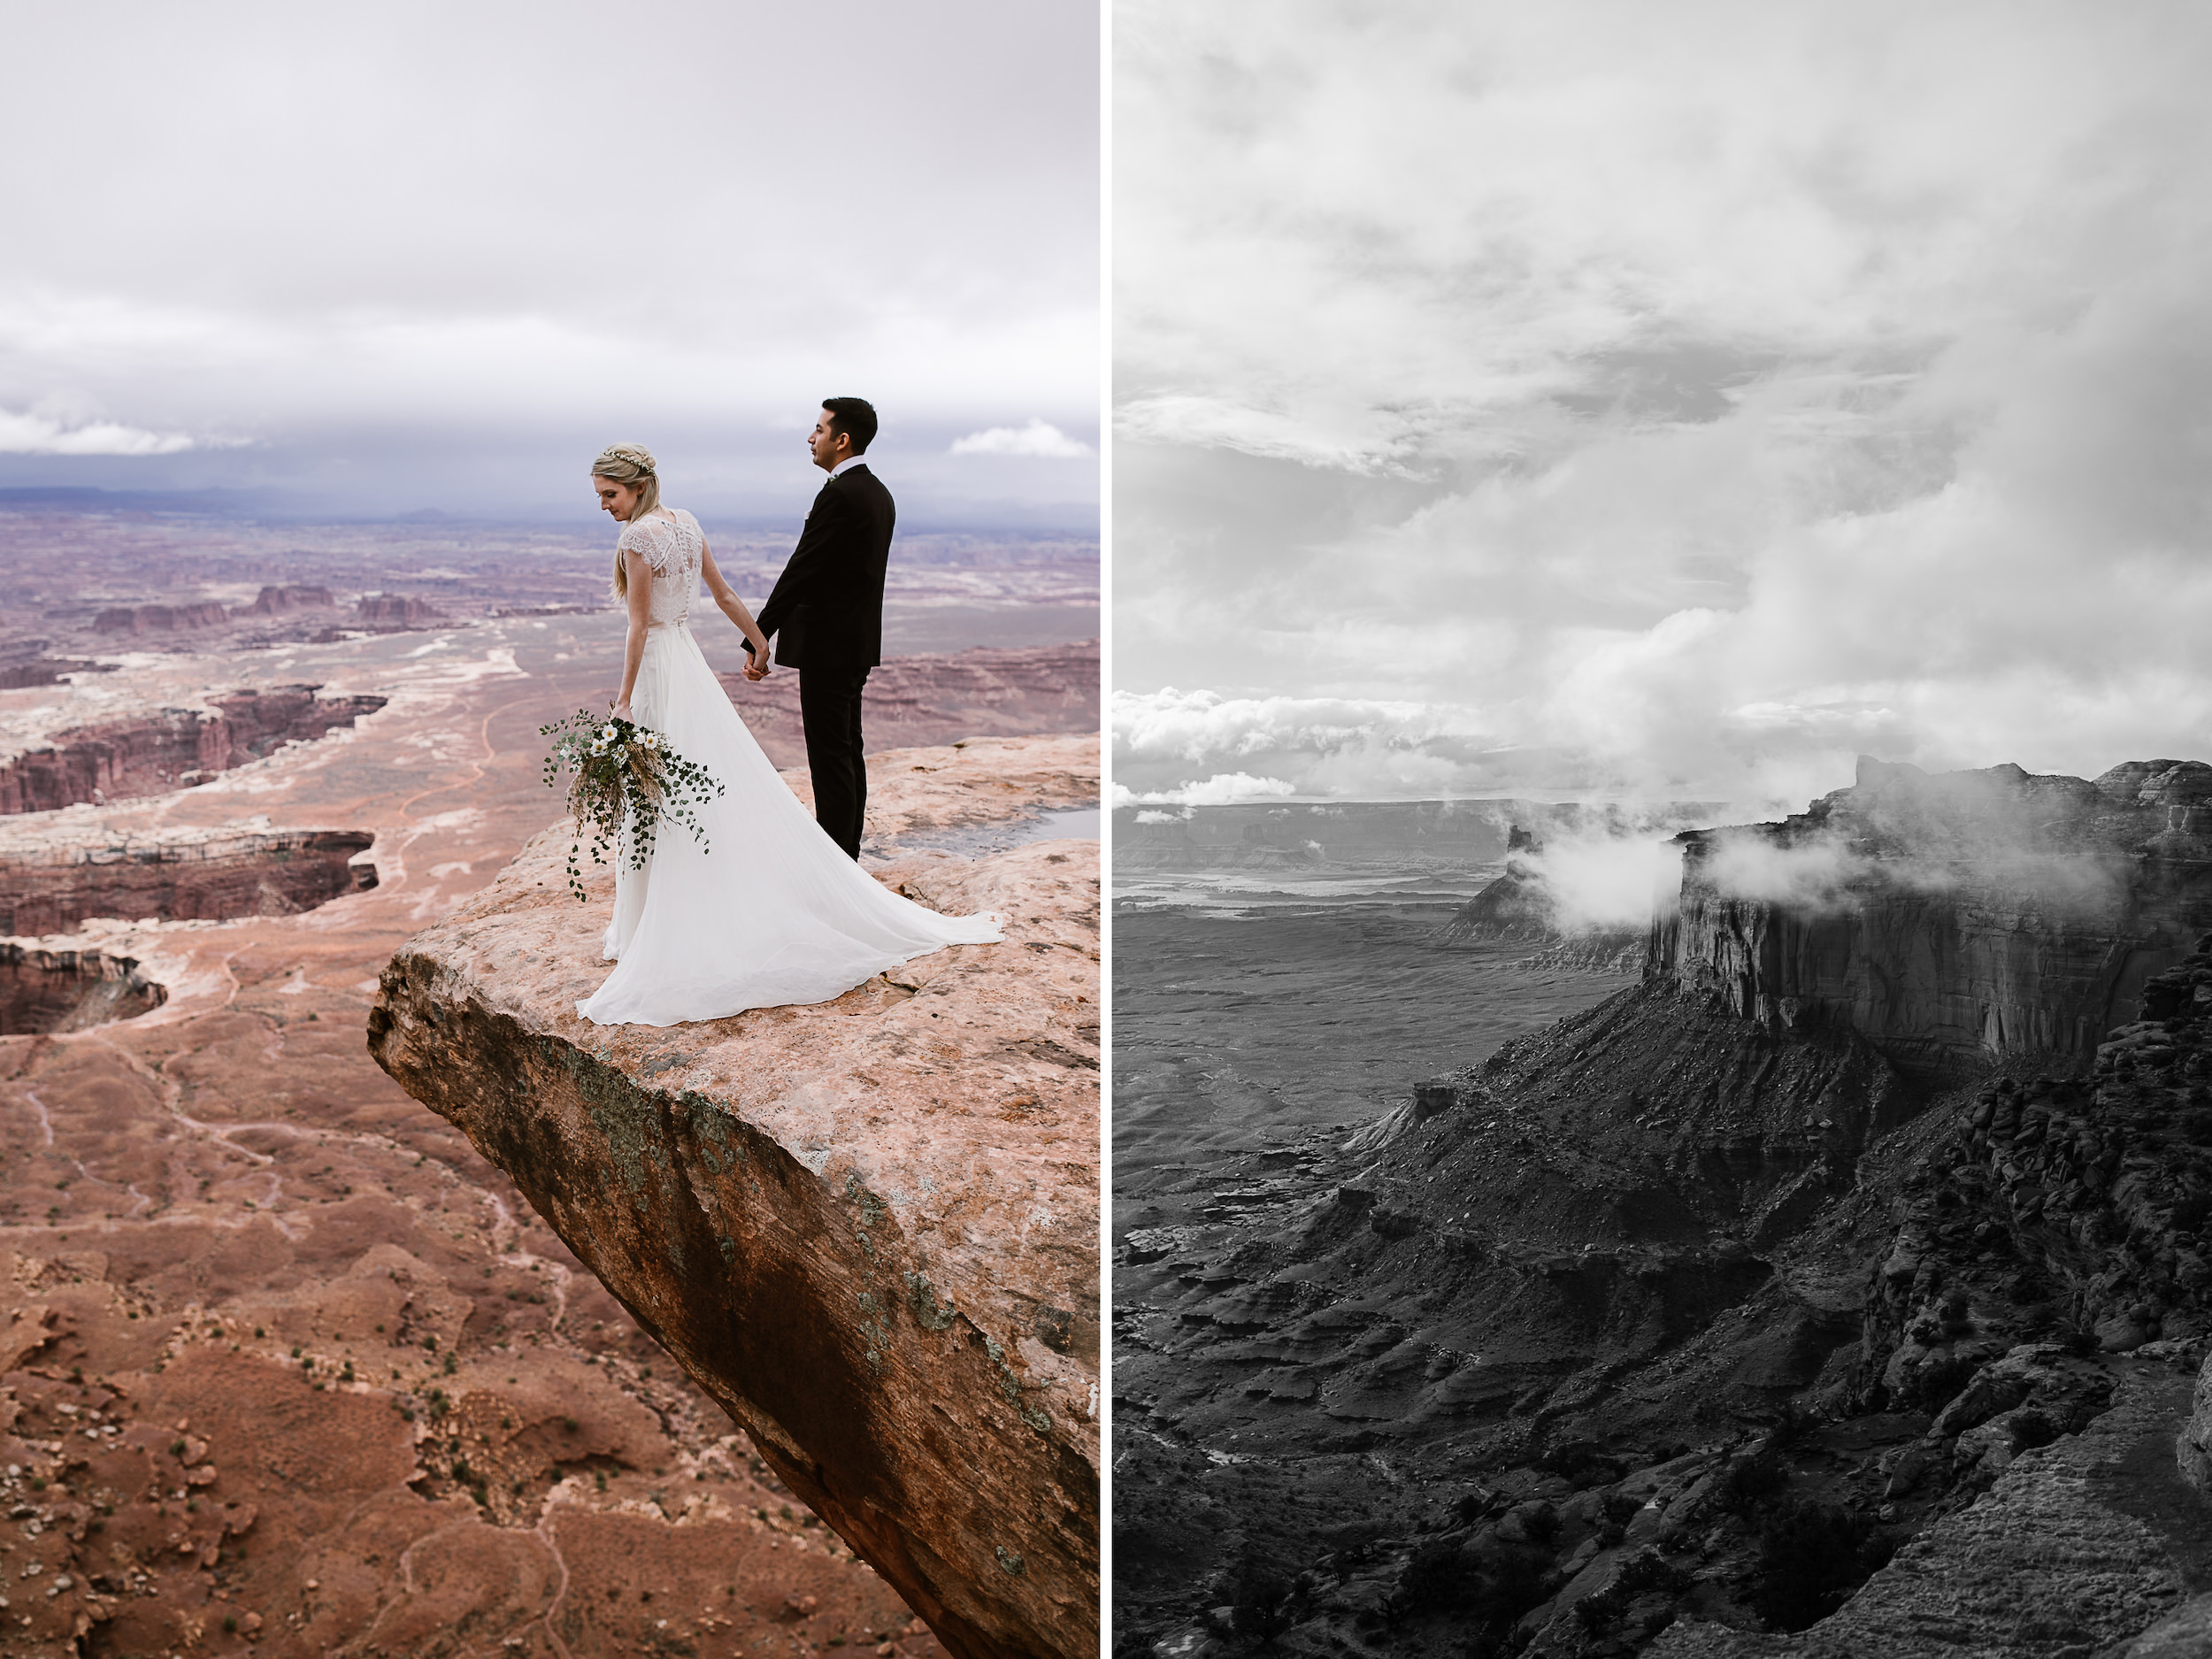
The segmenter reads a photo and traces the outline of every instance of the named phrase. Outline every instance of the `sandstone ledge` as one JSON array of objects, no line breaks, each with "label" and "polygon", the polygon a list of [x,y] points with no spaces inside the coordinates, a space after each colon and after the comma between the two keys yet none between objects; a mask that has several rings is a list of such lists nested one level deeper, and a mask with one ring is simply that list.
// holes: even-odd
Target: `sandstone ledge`
[{"label": "sandstone ledge", "polygon": [[[1094,1653],[1098,1603],[1098,892],[1095,842],[1041,841],[979,861],[907,859],[875,871],[942,910],[997,910],[1010,918],[1003,943],[941,951],[818,1007],[767,1010],[671,1029],[591,1026],[572,1011],[606,972],[596,957],[612,880],[580,907],[564,891],[565,824],[531,841],[489,889],[397,951],[384,974],[368,1040],[379,1064],[497,1164],[599,1278],[749,1433],[781,1477],[906,1597],[951,1651],[964,1656]],[[1069,775],[1061,742],[992,742],[996,766],[967,757],[984,795],[1052,802],[1096,784],[1095,758]],[[887,818],[909,830],[944,818],[902,796],[901,767],[942,762],[941,749],[872,757]],[[1002,791],[990,777],[1041,766],[1062,788]]]}]

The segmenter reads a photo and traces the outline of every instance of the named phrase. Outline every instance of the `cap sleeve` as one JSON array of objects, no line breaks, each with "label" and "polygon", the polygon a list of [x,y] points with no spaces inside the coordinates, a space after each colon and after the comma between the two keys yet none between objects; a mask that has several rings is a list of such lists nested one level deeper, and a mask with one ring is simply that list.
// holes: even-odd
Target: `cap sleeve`
[{"label": "cap sleeve", "polygon": [[670,556],[670,539],[664,533],[668,521],[648,518],[626,525],[618,541],[618,550],[637,552],[657,574],[668,569]]}]

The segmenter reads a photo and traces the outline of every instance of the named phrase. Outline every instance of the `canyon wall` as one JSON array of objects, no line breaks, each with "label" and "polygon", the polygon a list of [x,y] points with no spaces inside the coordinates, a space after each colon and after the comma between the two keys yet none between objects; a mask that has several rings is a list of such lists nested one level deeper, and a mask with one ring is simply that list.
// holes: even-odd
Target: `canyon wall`
[{"label": "canyon wall", "polygon": [[234,692],[196,708],[168,708],[57,733],[45,744],[20,751],[0,764],[0,815],[50,810],[80,803],[166,793],[265,757],[289,741],[311,741],[384,707],[386,698],[373,695],[321,699],[311,684]]},{"label": "canyon wall", "polygon": [[158,1006],[165,1000],[165,988],[142,977],[138,960],[91,948],[46,949],[0,939],[0,1036],[67,1032],[137,1016]]},{"label": "canyon wall", "polygon": [[94,634],[138,635],[151,633],[172,633],[217,626],[229,620],[229,613],[219,603],[208,602],[178,606],[151,604],[110,608],[98,612],[92,624]]},{"label": "canyon wall", "polygon": [[363,626],[411,627],[436,621],[443,614],[438,608],[413,595],[379,594],[365,595],[357,602],[357,618]]},{"label": "canyon wall", "polygon": [[273,585],[265,584],[253,603],[233,612],[233,618],[282,616],[307,609],[329,609],[335,605],[335,598],[330,588],[313,585]]},{"label": "canyon wall", "polygon": [[369,831],[319,829],[186,830],[136,838],[98,830],[77,838],[48,828],[35,845],[14,846],[15,838],[0,835],[0,935],[34,936],[67,932],[88,918],[181,920],[288,914],[313,908],[342,895],[376,887],[374,864],[358,859],[374,842]]},{"label": "canyon wall", "polygon": [[2176,963],[2212,921],[2212,765],[2167,761],[2127,764],[2094,780],[2028,774],[2013,766],[1943,775],[1863,759],[1857,782],[1782,823],[1691,832],[1677,838],[1684,856],[1679,893],[1661,906],[1651,933],[1646,976],[1774,1029],[1847,1028],[1902,1062],[1940,1064],[1978,1056],[2046,1052],[2085,1057],[2132,1010],[2148,978]]}]

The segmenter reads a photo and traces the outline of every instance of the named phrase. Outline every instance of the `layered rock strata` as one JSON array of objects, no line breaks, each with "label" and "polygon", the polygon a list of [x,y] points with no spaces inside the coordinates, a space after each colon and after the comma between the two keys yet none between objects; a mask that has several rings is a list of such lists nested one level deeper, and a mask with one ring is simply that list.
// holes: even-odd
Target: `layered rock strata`
[{"label": "layered rock strata", "polygon": [[160,1005],[165,997],[165,987],[144,978],[138,959],[58,940],[43,943],[0,939],[0,1036],[46,1033],[80,1030],[114,1020],[132,1018]]},{"label": "layered rock strata", "polygon": [[0,664],[0,690],[27,688],[59,683],[65,676],[78,673],[98,673],[112,672],[114,664],[96,663],[88,659],[54,658],[42,656],[36,656],[25,660]]},{"label": "layered rock strata", "polygon": [[2093,780],[2027,774],[2016,766],[1932,776],[1915,768],[1862,760],[1857,782],[1779,824],[1685,833],[1680,893],[1655,919],[1648,971],[1655,978],[1717,1000],[1734,1013],[1785,1029],[1830,1023],[1924,1060],[2045,1050],[2087,1056],[2134,1003],[2146,979],[2177,959],[2212,921],[2212,765],[2163,760],[2124,764]]},{"label": "layered rock strata", "polygon": [[264,585],[253,602],[232,613],[234,618],[283,616],[304,610],[334,608],[336,602],[332,590],[326,587],[310,585]]},{"label": "layered rock strata", "polygon": [[357,602],[356,615],[359,624],[371,628],[409,628],[427,625],[441,619],[443,613],[430,603],[412,595],[380,594],[365,595]]},{"label": "layered rock strata", "polygon": [[111,608],[98,612],[92,624],[94,634],[104,635],[134,635],[152,633],[172,633],[218,626],[228,620],[230,615],[221,603],[211,602],[178,606],[151,604]]},{"label": "layered rock strata", "polygon": [[[528,845],[490,888],[400,950],[385,973],[369,1036],[373,1055],[411,1094],[464,1129],[642,1324],[749,1434],[779,1474],[908,1599],[952,1653],[978,1655],[1087,1654],[1095,1646],[1097,1579],[1097,899],[1094,843],[1043,841],[975,863],[914,857],[879,873],[939,910],[1005,913],[1005,942],[939,952],[818,1007],[766,1010],[669,1030],[588,1025],[573,1010],[606,972],[598,954],[610,882],[587,909],[565,895],[565,827]],[[877,759],[939,772],[959,770],[957,751]],[[900,810],[900,780],[887,779],[886,807]]]},{"label": "layered rock strata", "polygon": [[269,827],[175,828],[148,833],[117,833],[102,825],[82,826],[73,833],[42,821],[18,819],[26,833],[0,832],[0,935],[35,936],[72,931],[88,918],[180,920],[291,914],[377,885],[376,866],[364,857],[376,838],[366,831]]},{"label": "layered rock strata", "polygon": [[263,757],[288,743],[315,741],[383,707],[388,699],[372,695],[319,699],[316,685],[298,685],[232,693],[196,706],[153,710],[53,733],[42,741],[26,745],[0,764],[0,815],[52,810],[71,805],[166,793]]}]

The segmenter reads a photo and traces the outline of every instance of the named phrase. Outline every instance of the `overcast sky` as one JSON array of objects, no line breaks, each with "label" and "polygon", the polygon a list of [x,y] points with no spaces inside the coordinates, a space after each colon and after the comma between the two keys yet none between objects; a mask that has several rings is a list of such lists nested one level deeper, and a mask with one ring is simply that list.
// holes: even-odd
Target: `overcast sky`
[{"label": "overcast sky", "polygon": [[1172,800],[1592,792],[1794,803],[1848,782],[1855,751],[1941,767],[1999,764],[2091,774],[2127,757],[2212,757],[2212,11],[2193,3],[1419,4],[1122,0],[1115,37],[1116,776],[1135,793]]},{"label": "overcast sky", "polygon": [[627,438],[655,449],[673,496],[734,511],[803,506],[814,481],[800,442],[823,395],[870,396],[886,420],[878,452],[908,515],[1094,518],[1098,432],[1098,13],[1087,0],[847,0],[827,6],[468,1],[347,6],[73,3],[9,9],[9,95],[0,104],[0,485],[271,486],[366,507],[511,510],[566,498],[602,444]]}]

